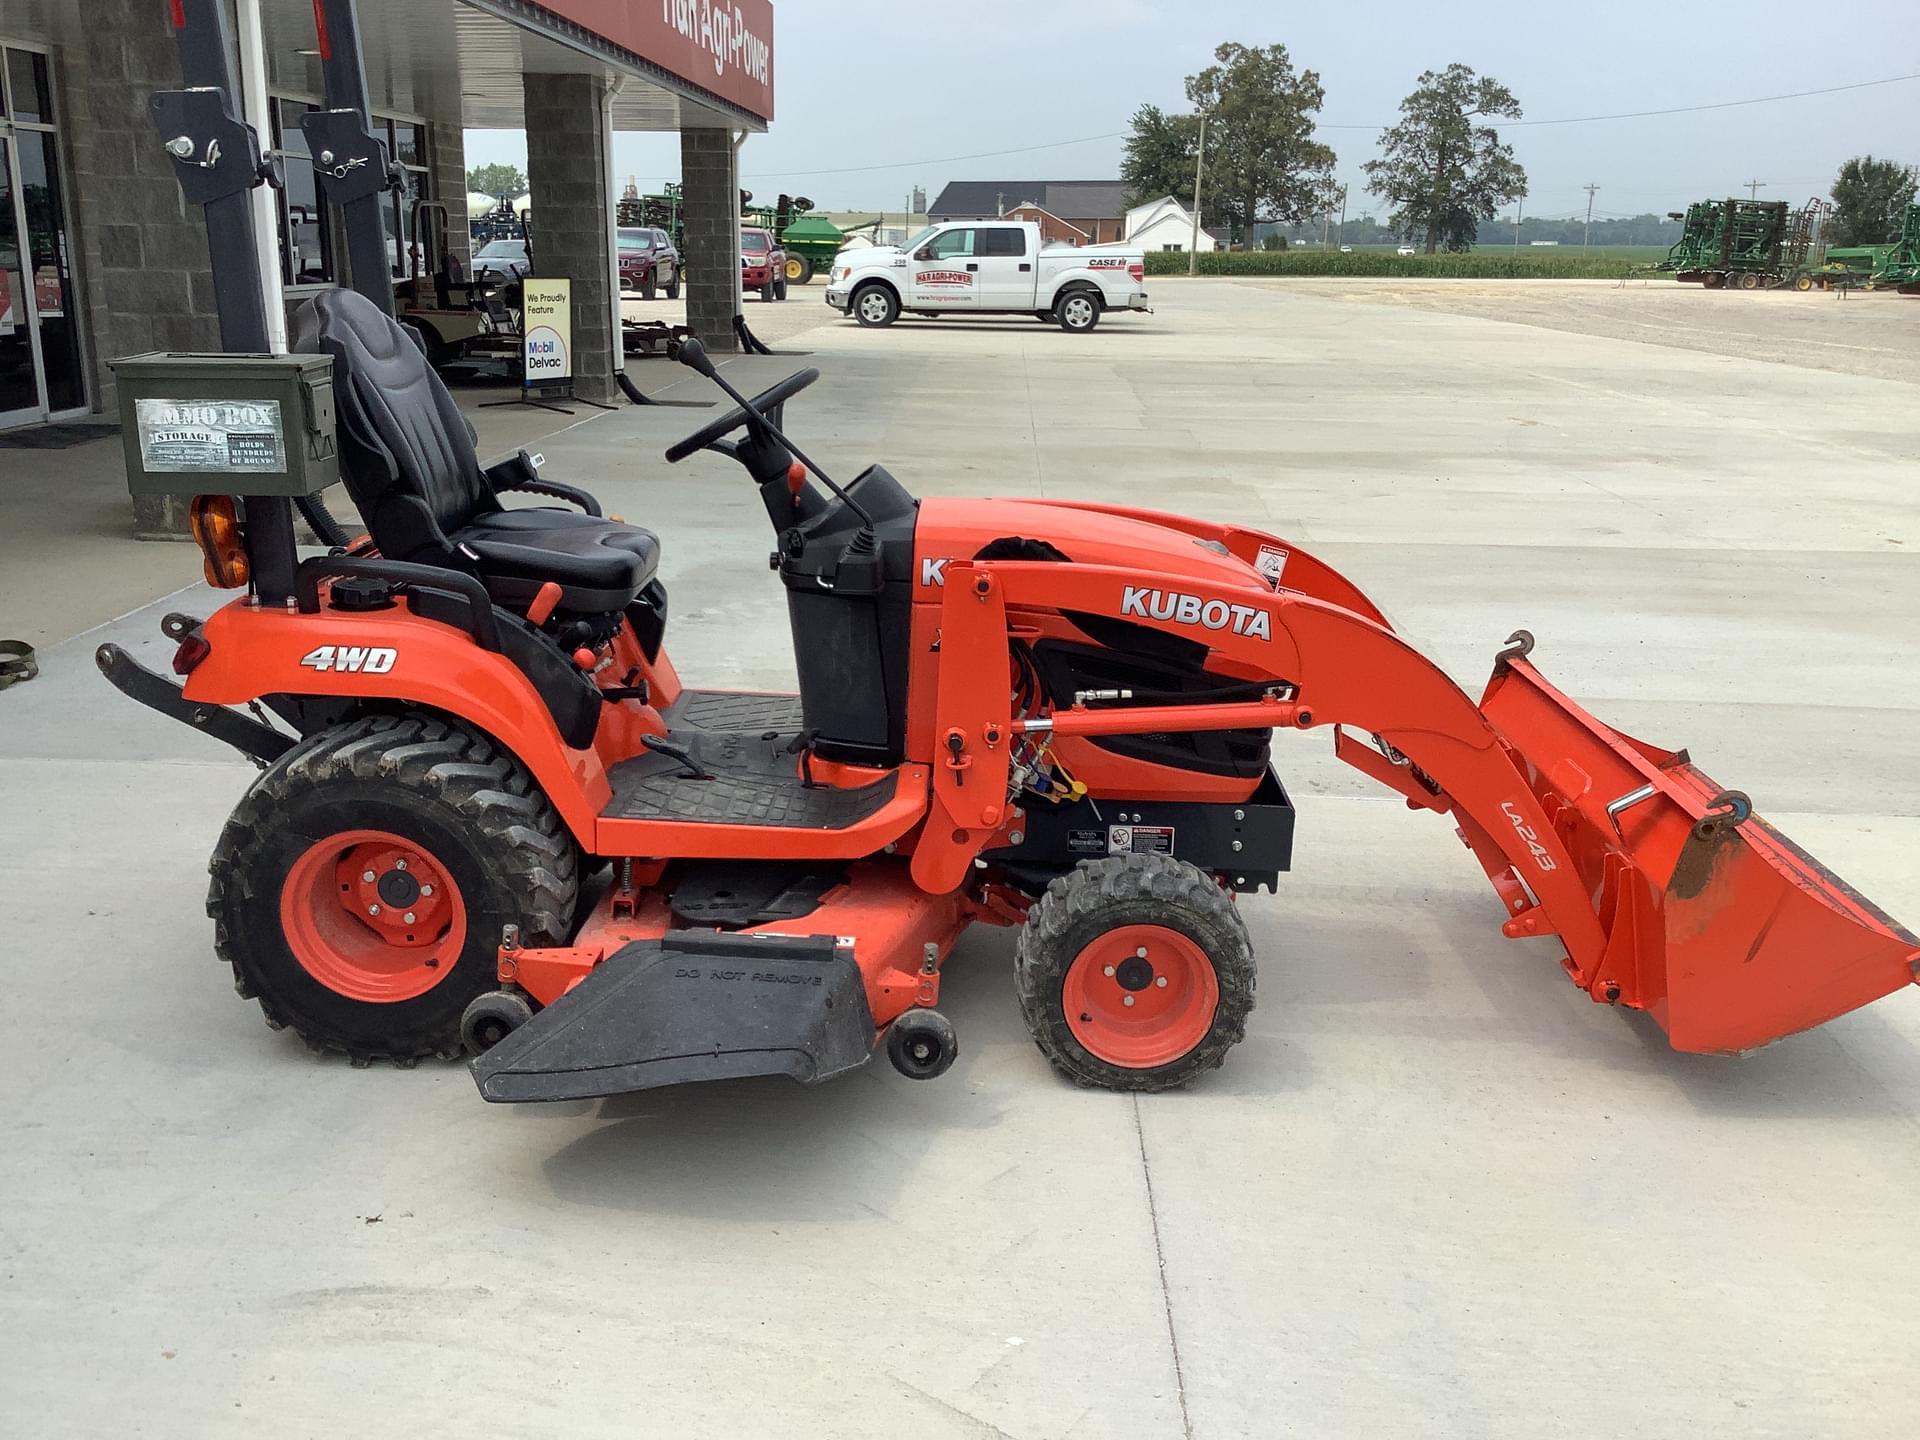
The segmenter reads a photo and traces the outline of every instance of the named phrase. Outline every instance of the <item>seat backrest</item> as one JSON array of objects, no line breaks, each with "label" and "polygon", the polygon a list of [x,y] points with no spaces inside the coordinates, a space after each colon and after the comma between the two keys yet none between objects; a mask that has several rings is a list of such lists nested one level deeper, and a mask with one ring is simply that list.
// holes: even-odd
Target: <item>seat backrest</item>
[{"label": "seat backrest", "polygon": [[447,534],[499,507],[479,465],[467,421],[407,330],[365,297],[348,289],[331,289],[306,302],[294,316],[291,344],[296,351],[331,355],[341,463],[346,486],[379,550],[389,558],[449,563],[454,558]]}]

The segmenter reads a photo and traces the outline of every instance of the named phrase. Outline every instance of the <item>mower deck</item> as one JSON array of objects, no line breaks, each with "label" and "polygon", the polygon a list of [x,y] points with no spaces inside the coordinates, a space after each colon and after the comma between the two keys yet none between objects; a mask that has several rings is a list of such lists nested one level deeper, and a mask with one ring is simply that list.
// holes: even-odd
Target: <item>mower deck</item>
[{"label": "mower deck", "polygon": [[630,942],[597,966],[583,980],[474,1062],[473,1072],[483,1098],[497,1103],[580,1099],[697,1081],[780,1074],[813,1085],[865,1064],[872,1053],[873,1027],[862,976],[849,945],[830,936],[715,933],[707,930],[671,930],[658,939]]}]

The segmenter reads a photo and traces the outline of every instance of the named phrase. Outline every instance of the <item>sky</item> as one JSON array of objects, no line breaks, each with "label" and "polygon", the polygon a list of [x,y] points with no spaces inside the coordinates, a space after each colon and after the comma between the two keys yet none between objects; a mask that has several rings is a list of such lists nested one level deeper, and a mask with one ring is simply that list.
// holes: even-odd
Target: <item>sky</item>
[{"label": "sky", "polygon": [[[915,183],[932,195],[952,179],[1058,180],[1115,178],[1131,113],[1143,102],[1185,111],[1184,77],[1206,66],[1217,43],[1286,44],[1297,67],[1318,71],[1326,92],[1321,138],[1338,152],[1337,179],[1350,187],[1349,214],[1384,213],[1359,170],[1421,71],[1461,61],[1509,86],[1531,122],[1743,100],[1920,73],[1920,3],[1877,6],[1860,44],[1813,39],[1809,27],[1819,11],[1800,0],[1748,0],[1720,24],[1666,1],[1616,0],[1599,9],[1459,0],[1391,0],[1300,6],[1216,0],[1008,0],[775,0],[776,121],[742,150],[743,184],[768,200],[782,190],[811,197],[822,210],[900,211]],[[1920,78],[1903,83],[1701,113],[1595,123],[1502,126],[1528,176],[1527,215],[1583,214],[1592,181],[1595,217],[1668,211],[1763,180],[1758,196],[1797,202],[1826,191],[1841,161],[1866,151],[1920,164]],[[616,139],[616,170],[649,191],[678,173],[678,137],[623,134]],[[524,138],[513,131],[469,131],[468,163],[525,162]]]}]

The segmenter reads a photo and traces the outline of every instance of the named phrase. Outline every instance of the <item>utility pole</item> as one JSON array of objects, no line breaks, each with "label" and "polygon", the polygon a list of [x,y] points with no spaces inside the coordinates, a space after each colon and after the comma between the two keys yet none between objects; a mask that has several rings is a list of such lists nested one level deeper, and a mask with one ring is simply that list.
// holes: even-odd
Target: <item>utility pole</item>
[{"label": "utility pole", "polygon": [[1583,238],[1583,258],[1589,248],[1590,240],[1591,221],[1594,195],[1599,187],[1594,182],[1589,182],[1584,188],[1587,195],[1587,208]]},{"label": "utility pole", "polygon": [[1192,210],[1189,264],[1189,276],[1197,275],[1198,243],[1200,228],[1200,212],[1204,158],[1204,147],[1208,118],[1207,112],[1200,115],[1200,126],[1196,156],[1196,169]]},{"label": "utility pole", "polygon": [[1747,182],[1745,182],[1750,191],[1750,200],[1757,200],[1757,191],[1760,187],[1769,183],[1762,180],[1754,179]]},{"label": "utility pole", "polygon": [[1520,242],[1521,228],[1524,211],[1524,196],[1517,201],[1514,235],[1513,250],[1516,256]]},{"label": "utility pole", "polygon": [[1342,185],[1340,189],[1340,215],[1339,230],[1335,242],[1343,245],[1344,239],[1344,221],[1348,195],[1348,187]]}]

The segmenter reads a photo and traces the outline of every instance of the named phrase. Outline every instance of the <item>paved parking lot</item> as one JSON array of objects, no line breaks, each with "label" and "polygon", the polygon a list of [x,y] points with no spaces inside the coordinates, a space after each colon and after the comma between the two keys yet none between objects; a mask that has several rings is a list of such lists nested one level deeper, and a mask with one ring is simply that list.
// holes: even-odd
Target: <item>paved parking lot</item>
[{"label": "paved parking lot", "polygon": [[[198,587],[46,650],[43,679],[0,695],[0,872],[15,1020],[0,1093],[0,1327],[8,1337],[7,1434],[69,1437],[431,1434],[1124,1437],[1911,1436],[1919,1405],[1920,991],[1738,1061],[1674,1055],[1652,1024],[1589,1003],[1539,945],[1502,940],[1497,900],[1454,837],[1334,762],[1320,733],[1276,748],[1301,810],[1297,872],[1244,906],[1263,970],[1248,1041],[1191,1092],[1135,1100],[1058,1083],[1023,1033],[1010,982],[1011,937],[981,930],[961,943],[942,993],[963,1057],[932,1085],[875,1067],[817,1090],[757,1081],[538,1110],[483,1106],[460,1067],[356,1070],[316,1060],[233,995],[201,911],[207,851],[251,769],[107,691],[88,658],[103,637],[164,660],[158,615],[215,603]],[[1728,355],[1319,286],[1162,283],[1157,312],[1074,338],[1030,322],[926,321],[863,332],[796,296],[776,356],[731,364],[743,388],[812,363],[824,378],[786,412],[798,439],[839,475],[879,459],[921,493],[1096,497],[1241,520],[1287,534],[1365,584],[1405,633],[1475,691],[1511,628],[1533,628],[1543,671],[1609,722],[1678,747],[1910,925],[1920,920],[1920,683],[1912,618],[1920,601],[1920,395],[1909,380]],[[613,412],[542,443],[552,471],[663,534],[676,661],[703,685],[778,685],[790,676],[787,626],[755,497],[739,470],[712,456],[668,469],[656,455],[712,411],[664,408]],[[705,382],[646,374],[666,398],[705,398]]]}]

